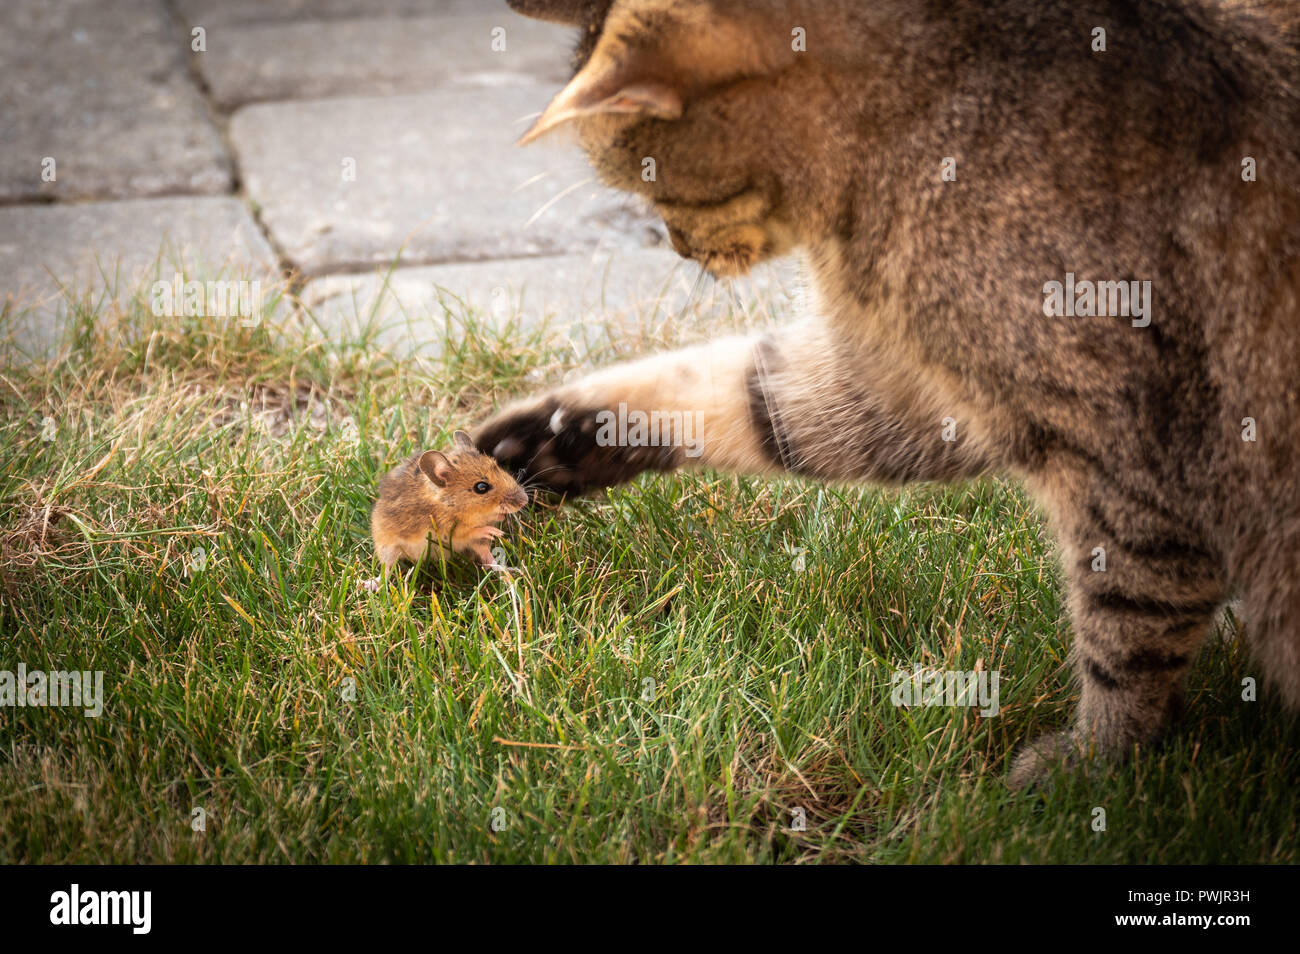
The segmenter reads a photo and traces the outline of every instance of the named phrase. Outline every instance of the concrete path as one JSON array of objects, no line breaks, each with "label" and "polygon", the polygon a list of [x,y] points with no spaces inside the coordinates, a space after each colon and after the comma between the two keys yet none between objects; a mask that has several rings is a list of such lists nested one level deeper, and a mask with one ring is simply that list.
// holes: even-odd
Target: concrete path
[{"label": "concrete path", "polygon": [[[0,9],[3,133],[0,137],[0,298],[52,340],[73,299],[107,294],[123,301],[158,279],[287,278],[324,330],[350,334],[362,316],[402,319],[384,339],[394,351],[435,349],[448,332],[439,303],[455,298],[489,314],[510,306],[529,320],[580,321],[730,306],[733,292],[690,296],[698,271],[668,251],[661,224],[622,196],[597,185],[575,147],[549,143],[523,150],[512,143],[566,79],[570,30],[516,16],[497,0],[5,0]],[[790,274],[788,266],[737,288],[761,309]]]}]

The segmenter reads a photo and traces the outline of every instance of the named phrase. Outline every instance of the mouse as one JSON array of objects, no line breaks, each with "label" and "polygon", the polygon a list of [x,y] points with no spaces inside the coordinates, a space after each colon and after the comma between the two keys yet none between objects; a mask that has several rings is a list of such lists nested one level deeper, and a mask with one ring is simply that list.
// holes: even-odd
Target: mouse
[{"label": "mouse", "polygon": [[403,558],[415,564],[426,555],[433,541],[445,549],[468,557],[482,568],[501,569],[490,552],[490,543],[505,534],[495,525],[528,504],[528,494],[490,455],[481,453],[465,431],[456,431],[450,450],[427,450],[413,456],[382,477],[371,516],[371,531],[377,556],[386,570]]}]

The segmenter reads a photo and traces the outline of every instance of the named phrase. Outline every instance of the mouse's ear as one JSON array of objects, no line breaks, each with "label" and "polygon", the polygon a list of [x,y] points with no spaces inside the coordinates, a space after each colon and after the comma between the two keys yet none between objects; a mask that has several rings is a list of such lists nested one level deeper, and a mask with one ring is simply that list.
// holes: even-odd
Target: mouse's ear
[{"label": "mouse's ear", "polygon": [[457,449],[476,450],[475,444],[469,434],[462,430],[457,430],[454,434],[454,444]]},{"label": "mouse's ear", "polygon": [[429,450],[423,453],[419,460],[419,468],[436,486],[445,487],[454,473],[454,469],[447,457],[438,451]]}]

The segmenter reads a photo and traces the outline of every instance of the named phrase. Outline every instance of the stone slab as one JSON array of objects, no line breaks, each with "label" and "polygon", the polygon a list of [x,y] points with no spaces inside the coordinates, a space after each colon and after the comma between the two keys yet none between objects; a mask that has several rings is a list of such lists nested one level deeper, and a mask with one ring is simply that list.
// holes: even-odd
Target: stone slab
[{"label": "stone slab", "polygon": [[548,142],[524,149],[513,145],[548,98],[540,89],[505,86],[455,89],[417,95],[250,105],[234,113],[229,137],[238,154],[248,195],[260,206],[262,221],[286,256],[309,276],[390,264],[399,256],[406,265],[565,253],[615,245],[643,246],[663,241],[658,221],[637,212],[628,196],[600,187],[576,148]]},{"label": "stone slab", "polygon": [[325,276],[309,282],[299,297],[324,335],[336,340],[355,340],[366,330],[380,348],[396,358],[438,354],[465,321],[484,322],[515,333],[544,326],[586,348],[606,327],[634,325],[644,329],[661,327],[665,322],[707,323],[721,312],[733,311],[761,322],[791,314],[798,265],[791,259],[759,266],[750,277],[719,284],[706,276],[701,280],[699,267],[664,249],[641,249],[396,269],[388,273]]},{"label": "stone slab", "polygon": [[499,12],[484,16],[323,20],[214,27],[208,31],[205,51],[194,57],[214,99],[225,108],[258,101],[349,96],[366,96],[430,90],[442,86],[467,83],[492,84],[515,81],[541,82],[550,96],[569,76],[570,29],[512,15],[503,5]]},{"label": "stone slab", "polygon": [[94,302],[106,297],[124,303],[159,279],[171,281],[179,271],[188,279],[277,279],[279,271],[275,256],[246,209],[235,198],[219,197],[136,199],[118,202],[0,207],[0,305],[26,315],[22,321],[24,345],[44,346],[56,338],[69,306],[61,285],[77,300],[88,294]]},{"label": "stone slab", "polygon": [[[0,202],[43,196],[54,198],[131,197],[178,193],[217,193],[229,191],[232,181],[229,158],[185,65],[186,46],[158,0],[6,0],[0,7],[0,58],[5,79],[0,89]],[[53,159],[53,181],[44,181],[47,156]]]},{"label": "stone slab", "polygon": [[364,17],[405,17],[474,15],[500,8],[505,16],[517,16],[509,11],[504,0],[174,0],[179,13],[186,22],[208,27],[232,24],[344,19]]}]

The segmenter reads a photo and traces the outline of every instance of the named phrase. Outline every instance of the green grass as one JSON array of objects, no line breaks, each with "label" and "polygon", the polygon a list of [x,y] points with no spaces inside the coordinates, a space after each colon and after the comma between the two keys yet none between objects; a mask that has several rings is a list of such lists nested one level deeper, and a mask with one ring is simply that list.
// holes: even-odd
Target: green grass
[{"label": "green grass", "polygon": [[[511,396],[560,379],[574,353],[553,329],[496,328],[448,304],[452,345],[440,360],[393,362],[360,339],[333,343],[291,321],[247,329],[213,320],[156,318],[139,305],[82,304],[59,360],[36,366],[9,355],[0,371],[0,668],[104,670],[107,710],[98,720],[61,708],[0,709],[0,862],[1278,862],[1296,858],[1298,731],[1268,704],[1240,701],[1241,678],[1255,674],[1235,639],[1215,639],[1197,661],[1185,719],[1164,744],[1117,768],[1094,763],[1033,794],[1011,794],[1002,779],[1016,744],[1065,723],[1072,703],[1061,597],[1047,538],[1017,487],[999,482],[892,493],[710,474],[652,478],[561,510],[529,512],[505,543],[519,576],[484,575],[468,565],[424,566],[369,594],[359,584],[376,574],[366,524],[378,474],[419,447],[437,446]],[[897,708],[890,703],[890,674],[915,665],[1001,673],[1001,713],[988,720],[965,708]],[[634,351],[661,332],[610,329],[597,361]],[[193,807],[207,811],[206,831],[190,830]],[[207,555],[203,569],[185,570],[197,547]],[[1096,807],[1106,809],[1106,831],[1091,830]],[[689,322],[672,325],[674,337],[700,334]],[[804,810],[806,830],[790,830],[794,809]]]}]

